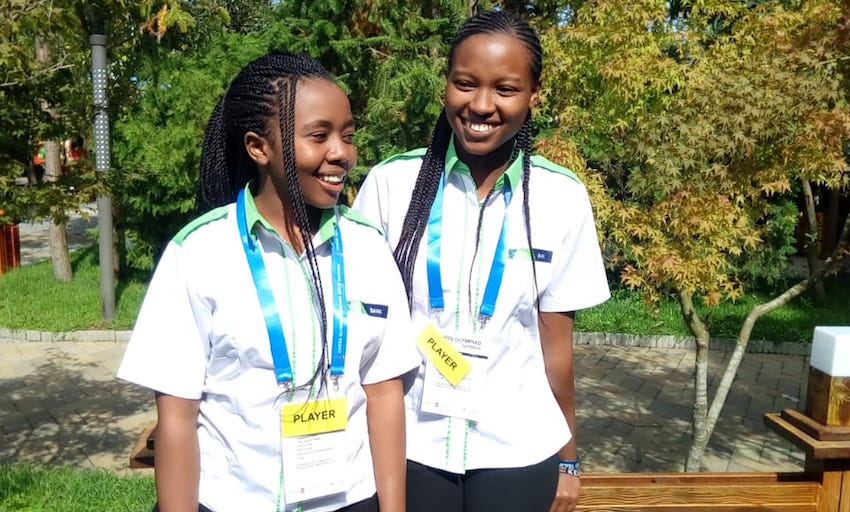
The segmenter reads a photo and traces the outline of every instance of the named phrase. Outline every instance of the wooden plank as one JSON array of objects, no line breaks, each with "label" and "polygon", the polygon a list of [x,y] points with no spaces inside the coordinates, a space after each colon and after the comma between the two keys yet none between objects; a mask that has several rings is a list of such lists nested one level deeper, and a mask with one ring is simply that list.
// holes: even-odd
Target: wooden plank
[{"label": "wooden plank", "polygon": [[696,478],[690,479],[689,483],[646,483],[645,477],[637,478],[638,482],[630,482],[627,474],[621,480],[621,485],[613,485],[610,480],[605,485],[595,485],[592,478],[587,480],[583,476],[578,510],[587,511],[612,510],[621,511],[656,511],[669,510],[710,511],[714,512],[755,510],[766,511],[804,511],[817,512],[822,487],[816,482],[755,482],[734,484],[731,479],[726,485],[718,485],[716,479],[710,478],[703,482]]},{"label": "wooden plank", "polygon": [[850,441],[818,441],[804,431],[798,428],[783,418],[777,413],[767,413],[764,417],[764,422],[766,426],[801,449],[805,451],[808,456],[815,459],[850,459]]},{"label": "wooden plank", "polygon": [[153,442],[156,425],[154,421],[147,426],[131,451],[129,465],[132,468],[150,468],[154,467],[154,449]]},{"label": "wooden plank", "polygon": [[758,472],[731,472],[713,473],[709,472],[687,473],[595,473],[585,474],[581,476],[582,486],[631,485],[664,484],[692,484],[696,483],[721,485],[742,484],[753,485],[765,483],[790,482],[820,482],[821,465],[816,471],[809,473],[798,472],[790,473]]},{"label": "wooden plank", "polygon": [[817,422],[808,416],[801,412],[793,409],[784,409],[780,414],[780,416],[794,426],[805,432],[818,441],[850,441],[850,426],[826,425]]},{"label": "wooden plank", "polygon": [[841,487],[841,492],[839,502],[839,512],[850,512],[850,470],[843,472],[843,477]]}]

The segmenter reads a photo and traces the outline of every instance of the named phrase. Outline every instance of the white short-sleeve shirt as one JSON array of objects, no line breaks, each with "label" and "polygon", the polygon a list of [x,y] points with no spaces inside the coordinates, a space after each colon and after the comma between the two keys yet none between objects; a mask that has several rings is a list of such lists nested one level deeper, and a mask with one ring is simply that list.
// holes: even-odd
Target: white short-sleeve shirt
[{"label": "white short-sleeve shirt", "polygon": [[[555,454],[572,436],[547,380],[540,340],[536,296],[543,312],[567,312],[595,306],[610,296],[591,207],[585,187],[573,173],[539,156],[533,156],[529,185],[529,204],[533,252],[529,248],[523,213],[522,170],[521,157],[516,159],[496,183],[496,190],[483,209],[468,167],[457,157],[452,140],[446,158],[446,181],[443,199],[440,265],[445,308],[432,312],[429,301],[426,265],[427,233],[422,237],[413,277],[412,322],[417,334],[432,322],[442,331],[473,329],[505,216],[507,221],[506,258],[504,275],[493,315],[482,332],[492,347],[483,388],[480,421],[470,421],[420,412],[425,364],[424,359],[415,382],[405,397],[407,414],[407,455],[414,461],[455,473],[482,468],[520,467],[537,463]],[[353,207],[381,227],[391,248],[396,247],[422,160],[423,150],[416,150],[390,159],[374,167],[365,179]],[[479,212],[483,212],[479,245],[475,248]],[[506,208],[504,196],[506,184],[514,195]],[[538,294],[533,281],[532,256],[535,260]]]},{"label": "white short-sleeve shirt", "polygon": [[[163,393],[200,401],[198,432],[200,451],[200,502],[213,510],[294,510],[295,504],[286,504],[281,487],[281,425],[277,383],[266,326],[236,223],[235,203],[212,211],[189,224],[168,245],[156,268],[117,377]],[[341,208],[339,223],[344,252],[345,281],[348,304],[348,337],[345,369],[339,385],[346,395],[349,415],[346,432],[350,485],[346,492],[303,503],[303,510],[320,511],[335,510],[372,496],[376,490],[367,428],[366,395],[361,385],[380,382],[403,374],[418,366],[421,358],[413,342],[407,299],[393,259],[380,232],[354,212]],[[259,242],[283,328],[296,385],[309,381],[321,352],[320,329],[312,299],[307,258],[294,252],[260,216],[249,193],[246,203],[248,222]],[[325,210],[314,244],[327,307],[328,337],[332,336],[333,315],[330,240],[337,222],[336,209]]]}]

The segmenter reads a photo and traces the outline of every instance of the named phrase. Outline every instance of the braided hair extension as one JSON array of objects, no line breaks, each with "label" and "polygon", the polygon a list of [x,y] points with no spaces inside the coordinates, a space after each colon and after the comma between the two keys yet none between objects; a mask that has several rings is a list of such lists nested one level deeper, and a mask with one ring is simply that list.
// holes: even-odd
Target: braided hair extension
[{"label": "braided hair extension", "polygon": [[[428,218],[445,165],[445,156],[452,133],[444,109],[438,119],[429,145],[419,171],[394,255],[410,302],[412,294],[413,271],[419,246],[427,225]],[[533,88],[539,86],[542,69],[542,47],[535,31],[525,22],[515,15],[504,11],[483,11],[468,19],[459,29],[452,42],[448,57],[448,69],[452,67],[457,49],[461,43],[471,36],[481,34],[506,34],[518,38],[525,46],[529,53],[529,63]],[[528,202],[528,194],[532,148],[532,133],[531,110],[516,137],[516,143],[523,152],[523,210],[536,287],[536,270],[531,242],[530,216]],[[511,159],[515,159],[516,147]]]},{"label": "braided hair extension", "polygon": [[284,172],[287,180],[288,194],[307,257],[321,325],[322,350],[317,366],[310,380],[298,388],[311,387],[319,379],[320,390],[324,385],[329,368],[327,361],[327,316],[322,284],[311,234],[312,228],[298,180],[294,145],[295,109],[296,92],[299,81],[310,78],[319,78],[333,81],[329,73],[319,62],[305,54],[297,54],[282,50],[275,50],[251,62],[240,71],[214,109],[207,126],[201,157],[201,167],[196,208],[200,213],[233,202],[247,183],[258,176],[258,168],[244,147],[244,135],[250,131],[262,137],[268,136],[267,123],[272,116],[278,115]]}]

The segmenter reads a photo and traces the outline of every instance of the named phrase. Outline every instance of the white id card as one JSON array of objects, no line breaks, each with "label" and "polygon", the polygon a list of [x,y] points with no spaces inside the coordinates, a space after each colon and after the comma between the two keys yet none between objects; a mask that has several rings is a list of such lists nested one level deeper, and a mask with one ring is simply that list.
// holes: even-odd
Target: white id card
[{"label": "white id card", "polygon": [[285,404],[281,410],[282,432],[282,459],[284,490],[286,503],[296,503],[346,491],[348,486],[346,462],[347,456],[346,444],[347,406],[345,396],[340,396]]},{"label": "white id card", "polygon": [[483,336],[479,333],[453,333],[443,334],[451,343],[471,365],[471,369],[456,385],[452,385],[433,364],[426,363],[423,391],[420,407],[422,412],[454,417],[475,421],[480,420],[480,399],[479,394],[485,383],[488,356]]}]

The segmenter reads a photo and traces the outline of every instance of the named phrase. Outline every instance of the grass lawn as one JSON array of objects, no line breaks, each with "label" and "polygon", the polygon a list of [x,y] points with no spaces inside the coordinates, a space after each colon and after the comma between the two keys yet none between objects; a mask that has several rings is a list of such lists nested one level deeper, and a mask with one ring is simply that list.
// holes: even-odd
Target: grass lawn
[{"label": "grass lawn", "polygon": [[[61,331],[103,328],[131,329],[147,288],[145,277],[119,281],[116,293],[116,319],[109,325],[100,319],[99,270],[96,263],[97,247],[93,245],[71,253],[74,279],[66,284],[53,280],[52,267],[49,261],[15,269],[0,277],[0,326],[9,328]],[[829,300],[821,306],[815,303],[810,292],[757,321],[751,340],[810,342],[815,325],[850,325],[850,274],[825,281]],[[641,300],[640,294],[617,286],[613,283],[612,299],[602,305],[577,313],[577,330],[591,332],[617,332],[637,334],[664,334],[691,336],[679,312],[679,304],[670,298],[661,303],[654,313]],[[782,290],[753,290],[736,303],[726,302],[710,310],[700,307],[702,316],[709,312],[708,321],[712,335],[716,338],[735,338],[742,323],[753,306],[768,300]]]},{"label": "grass lawn", "polygon": [[[850,275],[845,275],[826,280],[827,303],[817,305],[810,292],[805,292],[787,304],[767,315],[761,317],[756,323],[750,339],[757,340],[803,342],[811,342],[814,327],[820,325],[850,325]],[[577,313],[577,330],[592,332],[617,332],[637,334],[662,334],[691,336],[682,316],[677,302],[671,298],[665,299],[654,313],[643,303],[639,294],[619,287],[613,287],[611,300],[599,306]],[[699,313],[708,324],[712,337],[719,338],[735,339],[742,324],[752,308],[771,299],[783,291],[779,289],[751,291],[737,302],[724,302],[712,308],[698,305]]]},{"label": "grass lawn", "polygon": [[0,465],[0,512],[87,512],[98,511],[121,512],[150,512],[156,499],[154,480],[152,476],[120,476],[105,470],[86,470],[64,467],[43,467],[27,465]]},{"label": "grass lawn", "polygon": [[64,283],[57,282],[53,276],[52,264],[49,260],[13,269],[0,277],[0,326],[15,329],[29,329],[49,331],[67,331],[102,328],[115,329],[129,329],[133,325],[144,295],[147,283],[144,279],[131,279],[118,282],[116,290],[116,307],[115,318],[112,323],[104,323],[101,317],[99,274],[97,263],[98,249],[96,244],[70,253],[74,276],[71,281]]}]

